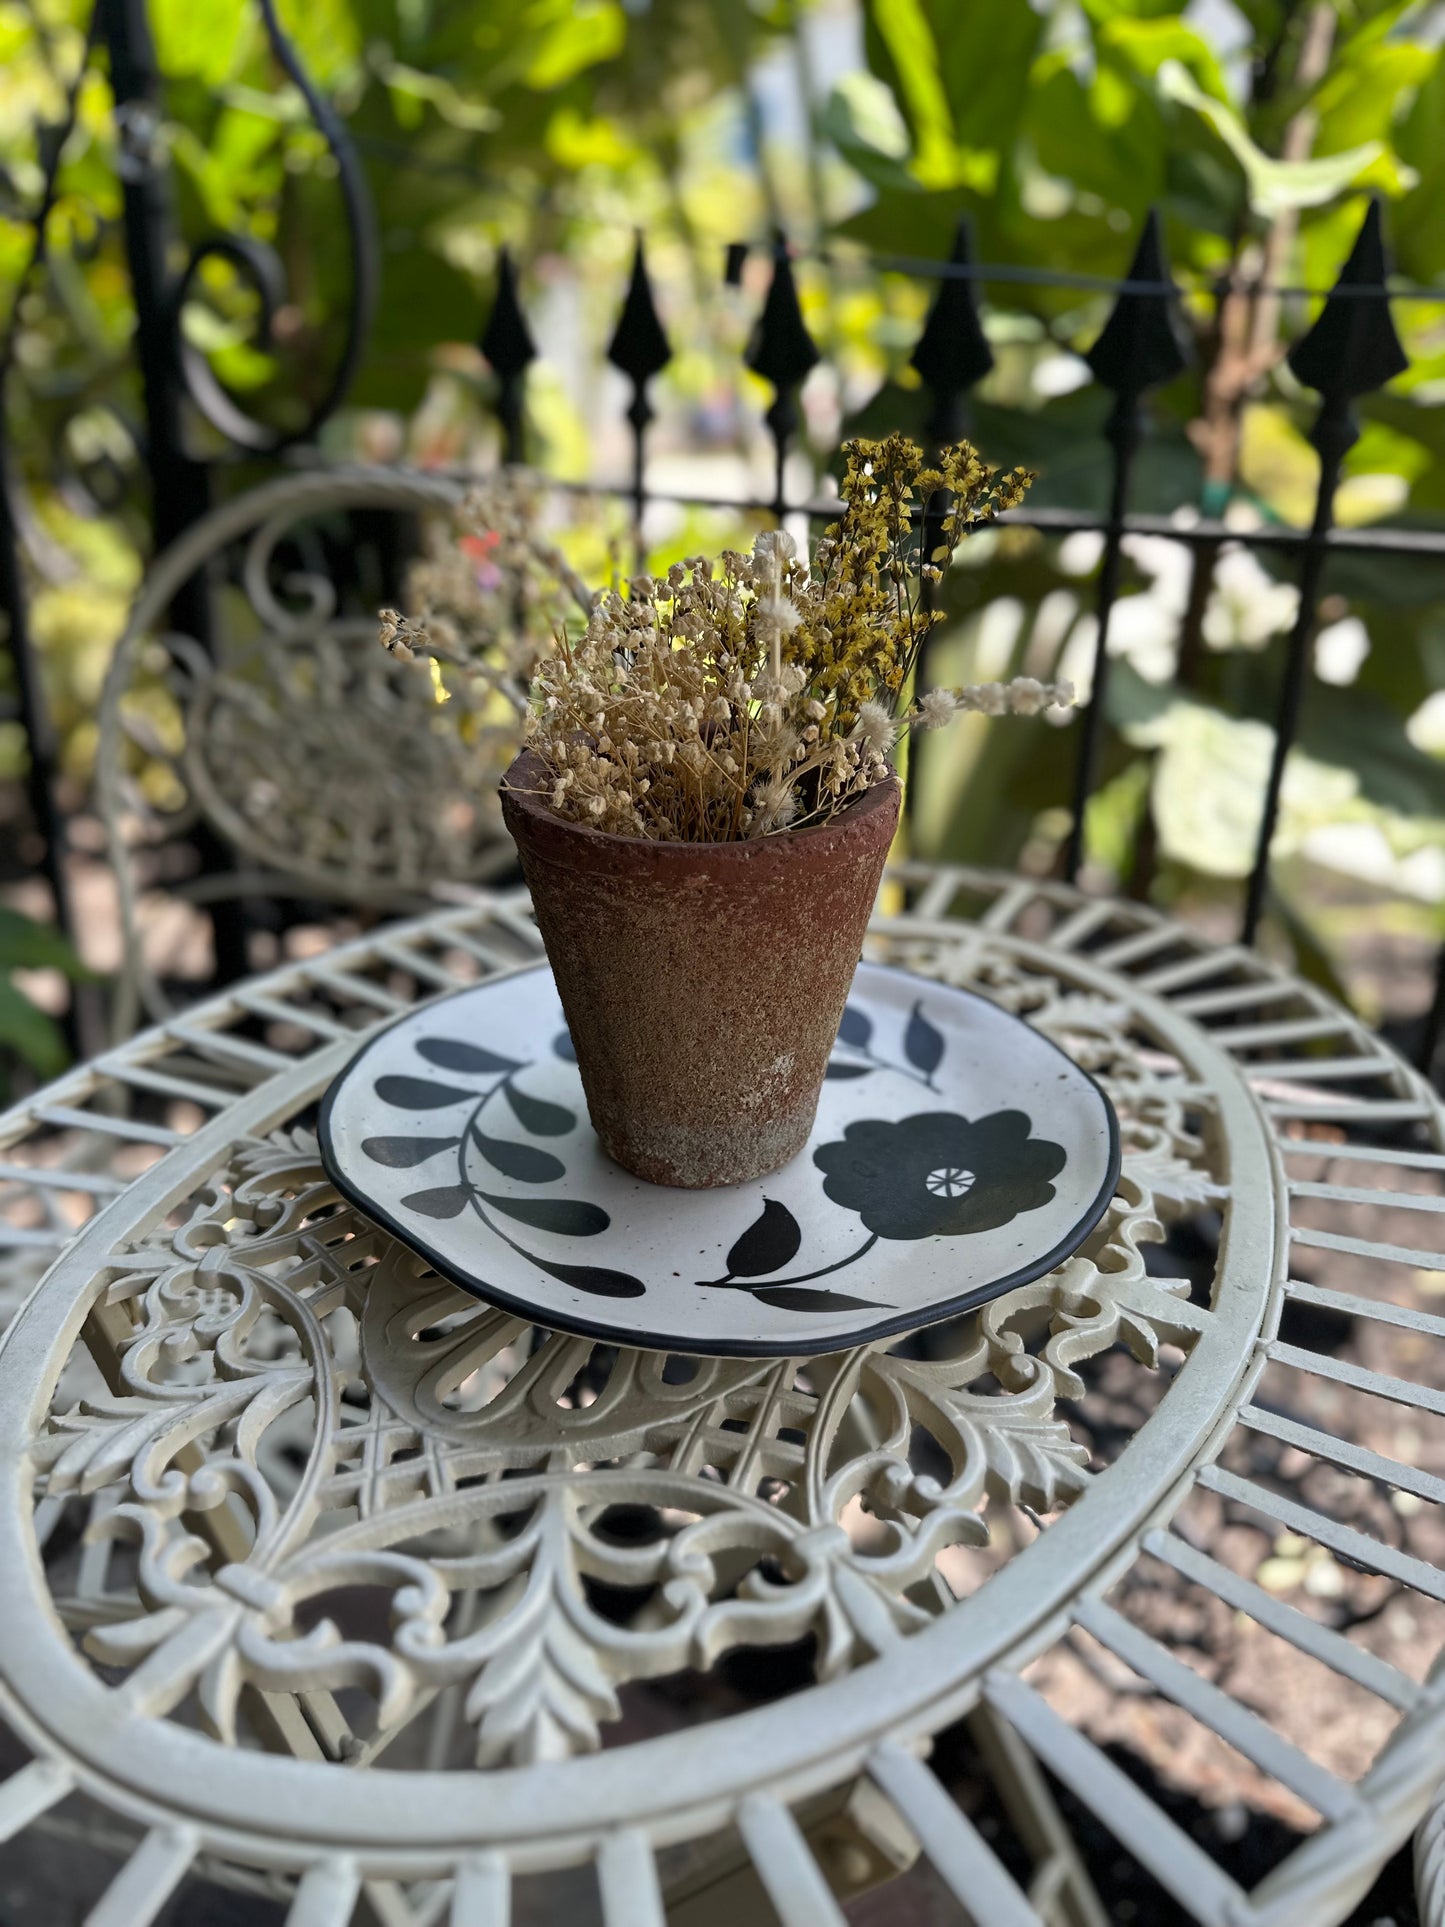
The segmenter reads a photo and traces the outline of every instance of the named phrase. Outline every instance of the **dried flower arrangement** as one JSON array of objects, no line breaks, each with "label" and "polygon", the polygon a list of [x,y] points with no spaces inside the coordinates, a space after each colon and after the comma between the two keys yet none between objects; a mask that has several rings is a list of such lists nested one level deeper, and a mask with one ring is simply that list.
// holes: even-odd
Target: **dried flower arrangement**
[{"label": "dried flower arrangement", "polygon": [[927,632],[941,615],[926,587],[941,581],[961,540],[1021,501],[1032,478],[1026,471],[993,472],[967,443],[944,450],[934,466],[906,436],[845,446],[844,513],[820,540],[810,565],[784,531],[763,533],[748,556],[725,550],[716,565],[699,556],[596,598],[580,638],[558,628],[553,651],[529,662],[498,649],[496,625],[474,624],[469,570],[455,559],[436,558],[418,583],[428,607],[417,622],[384,611],[382,641],[396,653],[429,655],[434,665],[470,664],[483,686],[514,695],[527,668],[533,673],[526,740],[545,765],[551,809],[604,832],[691,843],[748,839],[824,821],[887,774],[891,752],[906,731],[942,727],[963,711],[1028,714],[1073,701],[1070,687],[1028,679],[928,691],[901,710]]},{"label": "dried flower arrangement", "polygon": [[512,469],[473,484],[453,516],[427,526],[424,556],[410,567],[406,581],[408,602],[421,613],[411,618],[394,609],[380,610],[380,640],[398,662],[425,661],[439,700],[457,699],[458,708],[448,717],[459,726],[486,729],[510,752],[502,757],[503,768],[520,743],[533,673],[569,619],[586,621],[596,601],[542,528],[543,490],[527,472]]}]

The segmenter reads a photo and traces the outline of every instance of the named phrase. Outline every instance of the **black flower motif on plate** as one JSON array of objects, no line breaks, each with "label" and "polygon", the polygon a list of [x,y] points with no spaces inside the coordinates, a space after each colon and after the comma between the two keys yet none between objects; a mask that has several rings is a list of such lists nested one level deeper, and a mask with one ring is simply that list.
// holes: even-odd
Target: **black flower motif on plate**
[{"label": "black flower motif on plate", "polygon": [[836,1204],[857,1212],[865,1226],[879,1238],[902,1241],[992,1230],[1053,1201],[1053,1180],[1067,1161],[1062,1146],[1032,1134],[1032,1121],[1023,1111],[1005,1110],[972,1121],[948,1112],[921,1113],[898,1121],[861,1120],[846,1127],[842,1140],[819,1146],[813,1162],[825,1173],[824,1194]]}]

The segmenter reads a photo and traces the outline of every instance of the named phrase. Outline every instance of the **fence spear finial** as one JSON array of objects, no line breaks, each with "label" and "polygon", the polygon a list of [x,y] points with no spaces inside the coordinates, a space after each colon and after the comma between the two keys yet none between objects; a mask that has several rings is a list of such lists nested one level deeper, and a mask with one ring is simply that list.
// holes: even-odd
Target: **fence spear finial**
[{"label": "fence spear finial", "polygon": [[536,358],[537,350],[519,302],[514,265],[507,247],[499,251],[497,283],[493,307],[478,345],[499,379],[496,410],[504,432],[504,456],[507,464],[520,464],[524,457],[522,434],[522,387],[527,366]]},{"label": "fence spear finial", "polygon": [[[925,427],[931,442],[940,447],[957,440],[964,430],[962,397],[991,371],[995,360],[981,324],[972,279],[963,274],[941,276],[938,290],[909,362],[931,392],[934,404]],[[949,265],[966,269],[972,262],[971,224],[964,217],[958,221]]]},{"label": "fence spear finial", "polygon": [[[1319,315],[1307,333],[1289,350],[1286,359],[1297,379],[1337,405],[1378,389],[1409,366],[1384,295],[1388,273],[1380,200],[1372,198],[1352,249]],[[1361,289],[1379,290],[1378,296],[1348,292]]]},{"label": "fence spear finial", "polygon": [[1190,348],[1175,314],[1173,288],[1164,252],[1162,225],[1158,210],[1151,208],[1120,294],[1099,336],[1085,358],[1097,381],[1116,397],[1104,430],[1113,450],[1110,502],[1098,588],[1097,628],[1090,699],[1082,719],[1074,781],[1072,823],[1064,857],[1067,879],[1075,881],[1083,859],[1086,809],[1094,787],[1106,718],[1110,663],[1108,640],[1111,614],[1118,592],[1130,477],[1143,426],[1141,402],[1144,392],[1176,377],[1190,364]]},{"label": "fence spear finial", "polygon": [[1314,512],[1301,563],[1299,608],[1289,640],[1275,718],[1275,739],[1246,897],[1241,937],[1252,945],[1265,908],[1272,848],[1288,755],[1299,731],[1336,492],[1344,459],[1359,436],[1351,407],[1355,399],[1378,388],[1408,367],[1385,297],[1389,265],[1384,241],[1380,201],[1372,198],[1351,251],[1318,318],[1286,356],[1295,377],[1321,394],[1321,408],[1309,436],[1321,460]]},{"label": "fence spear finial", "polygon": [[1126,282],[1104,327],[1084,358],[1098,382],[1117,396],[1134,398],[1180,374],[1190,363],[1191,353],[1176,316],[1172,283],[1165,258],[1161,219],[1157,208],[1150,210],[1126,278]]},{"label": "fence spear finial", "polygon": [[628,418],[637,426],[645,426],[652,413],[646,398],[646,384],[671,360],[672,352],[658,316],[646,263],[642,238],[639,233],[636,243],[630,282],[617,325],[607,350],[607,359],[632,381],[634,393]]},{"label": "fence spear finial", "polygon": [[775,238],[773,278],[746,358],[747,366],[775,387],[775,398],[766,416],[776,446],[776,484],[774,510],[781,517],[785,509],[784,468],[788,441],[797,425],[796,389],[821,357],[804,323],[786,241],[780,231]]},{"label": "fence spear finial", "polygon": [[646,565],[643,526],[645,503],[645,432],[653,414],[647,392],[648,382],[671,360],[671,350],[657,313],[645,259],[642,235],[638,232],[630,282],[619,320],[607,351],[609,361],[630,379],[633,391],[628,413],[634,440],[632,499],[634,537],[640,571]]}]

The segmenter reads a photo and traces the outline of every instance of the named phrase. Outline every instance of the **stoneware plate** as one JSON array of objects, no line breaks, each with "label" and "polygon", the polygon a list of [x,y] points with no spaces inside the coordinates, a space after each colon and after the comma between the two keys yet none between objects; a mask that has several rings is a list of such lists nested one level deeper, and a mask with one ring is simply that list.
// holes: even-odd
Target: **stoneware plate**
[{"label": "stoneware plate", "polygon": [[326,1169],[343,1194],[463,1289],[542,1324],[623,1345],[697,1354],[791,1356],[823,1353],[917,1327],[969,1309],[1052,1268],[1078,1246],[1109,1204],[1119,1172],[1118,1125],[1104,1092],[1048,1039],[982,998],[881,965],[859,966],[808,1147],[791,1164],[755,1183],[701,1192],[658,1187],[634,1178],[607,1158],[593,1135],[551,971],[544,966],[485,983],[419,1009],[373,1037],[332,1085],[321,1108],[320,1139]]}]

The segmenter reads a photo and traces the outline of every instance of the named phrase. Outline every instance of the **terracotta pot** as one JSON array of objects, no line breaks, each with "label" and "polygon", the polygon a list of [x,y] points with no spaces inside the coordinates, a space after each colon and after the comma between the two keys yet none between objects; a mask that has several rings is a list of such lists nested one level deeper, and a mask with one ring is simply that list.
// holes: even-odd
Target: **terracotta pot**
[{"label": "terracotta pot", "polygon": [[775,1170],[800,1152],[807,1139],[900,808],[896,777],[868,791],[829,823],[747,842],[667,843],[605,833],[558,818],[530,791],[546,788],[545,768],[529,751],[509,769],[502,788],[503,815],[516,844],[574,1044],[591,1120],[606,1151],[625,1168],[652,1182],[695,1188],[741,1183]]}]

